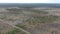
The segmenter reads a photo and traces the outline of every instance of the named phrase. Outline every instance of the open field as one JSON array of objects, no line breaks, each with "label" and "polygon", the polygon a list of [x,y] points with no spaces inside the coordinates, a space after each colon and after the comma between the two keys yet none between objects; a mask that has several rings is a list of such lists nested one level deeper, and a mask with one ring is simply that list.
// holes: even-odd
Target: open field
[{"label": "open field", "polygon": [[[16,7],[18,8],[14,8],[8,7],[10,8],[0,8],[0,33],[2,34],[52,34],[53,33],[60,34],[60,8],[28,8],[30,9],[26,8],[20,8]],[[16,29],[15,30],[15,28],[16,28]],[[1,32],[2,32],[3,33],[1,33]]]}]

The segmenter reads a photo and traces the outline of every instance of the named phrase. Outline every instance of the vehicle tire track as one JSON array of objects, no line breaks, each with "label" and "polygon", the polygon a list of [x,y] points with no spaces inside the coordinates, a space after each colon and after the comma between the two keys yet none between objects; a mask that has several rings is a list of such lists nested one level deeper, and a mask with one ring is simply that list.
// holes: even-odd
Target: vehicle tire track
[{"label": "vehicle tire track", "polygon": [[28,33],[26,34],[32,34],[27,31],[21,28],[9,23],[5,21],[1,20],[0,22],[3,23],[7,24],[13,27],[23,31],[24,32]]}]

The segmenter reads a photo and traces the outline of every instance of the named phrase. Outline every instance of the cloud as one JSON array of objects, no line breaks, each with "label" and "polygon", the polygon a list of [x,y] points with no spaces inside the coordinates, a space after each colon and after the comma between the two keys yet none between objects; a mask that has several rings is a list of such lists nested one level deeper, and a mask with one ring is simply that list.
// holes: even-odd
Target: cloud
[{"label": "cloud", "polygon": [[52,0],[54,4],[55,3],[60,3],[60,0]]},{"label": "cloud", "polygon": [[0,0],[0,3],[60,3],[60,1],[58,0]]}]

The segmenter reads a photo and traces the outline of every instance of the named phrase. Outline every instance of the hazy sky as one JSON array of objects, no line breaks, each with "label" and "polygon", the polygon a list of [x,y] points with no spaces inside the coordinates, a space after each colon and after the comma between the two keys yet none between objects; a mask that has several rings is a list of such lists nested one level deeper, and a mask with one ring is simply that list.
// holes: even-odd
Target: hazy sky
[{"label": "hazy sky", "polygon": [[60,0],[0,0],[0,3],[60,3]]}]

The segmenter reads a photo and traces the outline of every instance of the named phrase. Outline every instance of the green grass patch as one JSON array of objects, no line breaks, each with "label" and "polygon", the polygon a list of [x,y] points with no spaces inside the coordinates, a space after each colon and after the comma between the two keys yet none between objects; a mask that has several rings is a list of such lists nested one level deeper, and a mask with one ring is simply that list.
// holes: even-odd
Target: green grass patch
[{"label": "green grass patch", "polygon": [[57,19],[59,17],[55,16],[49,15],[51,16],[35,16],[26,20],[28,23],[32,24],[43,23],[51,23]]},{"label": "green grass patch", "polygon": [[27,33],[22,31],[18,29],[13,29],[13,30],[6,33],[7,34],[27,34]]},{"label": "green grass patch", "polygon": [[16,26],[20,27],[21,28],[25,29],[27,27],[23,24],[17,24]]},{"label": "green grass patch", "polygon": [[40,14],[48,14],[48,12],[39,10],[32,10],[32,12]]}]

